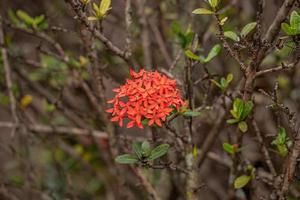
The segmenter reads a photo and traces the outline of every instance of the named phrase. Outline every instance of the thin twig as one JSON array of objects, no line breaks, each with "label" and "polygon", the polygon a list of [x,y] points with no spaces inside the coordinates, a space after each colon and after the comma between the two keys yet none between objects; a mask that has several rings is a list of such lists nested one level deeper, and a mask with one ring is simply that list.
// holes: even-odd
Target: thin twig
[{"label": "thin twig", "polygon": [[278,72],[282,71],[286,71],[291,69],[295,67],[296,65],[297,64],[293,64],[287,65],[283,64],[280,66],[272,68],[259,71],[255,74],[255,78],[259,77],[260,76],[266,75],[266,74]]},{"label": "thin twig", "polygon": [[95,37],[99,40],[113,53],[121,58],[130,65],[132,64],[129,59],[129,57],[130,57],[126,51],[122,50],[114,44],[106,37],[99,31],[94,27],[92,27],[87,19],[86,14],[80,9],[81,5],[77,5],[79,4],[74,0],[64,0],[71,5],[72,9],[76,12],[77,16],[79,19],[87,28],[93,35]]},{"label": "thin twig", "polygon": [[17,113],[17,104],[16,99],[13,93],[12,87],[12,74],[8,56],[8,54],[7,50],[5,46],[5,38],[4,34],[2,17],[0,14],[0,38],[1,50],[4,68],[6,84],[7,85],[10,103],[10,107],[12,115],[14,121],[16,126],[12,128],[11,136],[13,137],[15,134],[17,127],[18,126],[20,122]]},{"label": "thin twig", "polygon": [[[285,0],[282,5],[277,14],[274,20],[270,26],[266,34],[263,39],[263,42],[272,44],[277,36],[280,30],[281,24],[286,18],[293,6],[296,1],[297,0]],[[258,67],[265,56],[266,53],[269,48],[269,45],[266,45],[262,48],[261,48],[259,52],[257,57],[255,66]]]},{"label": "thin twig", "polygon": [[[28,125],[28,129],[33,132],[42,133],[56,133],[64,135],[70,135],[87,136],[92,135],[97,138],[106,138],[108,137],[107,133],[100,131],[96,130],[92,130],[82,129],[74,127],[56,126],[50,126],[38,124],[30,124],[32,125]],[[17,127],[15,123],[9,122],[0,122],[0,127],[3,128],[12,128]]]},{"label": "thin twig", "polygon": [[152,199],[155,200],[160,200],[160,199],[156,191],[147,178],[143,173],[142,169],[141,168],[137,168],[131,167],[132,170],[138,178],[139,178],[142,185],[149,194]]},{"label": "thin twig", "polygon": [[252,123],[252,124],[254,128],[256,135],[260,144],[261,144],[261,148],[267,164],[270,171],[274,177],[277,175],[275,168],[273,164],[268,150],[264,143],[262,134],[261,133],[258,126],[256,121],[253,118]]},{"label": "thin twig", "polygon": [[151,43],[149,32],[149,28],[148,24],[147,15],[145,11],[146,5],[145,7],[146,1],[144,0],[137,0],[138,7],[139,13],[139,20],[141,25],[142,31],[141,35],[142,39],[142,43],[144,56],[144,64],[146,68],[146,69],[150,69],[153,67],[152,64],[152,55],[150,47]]}]

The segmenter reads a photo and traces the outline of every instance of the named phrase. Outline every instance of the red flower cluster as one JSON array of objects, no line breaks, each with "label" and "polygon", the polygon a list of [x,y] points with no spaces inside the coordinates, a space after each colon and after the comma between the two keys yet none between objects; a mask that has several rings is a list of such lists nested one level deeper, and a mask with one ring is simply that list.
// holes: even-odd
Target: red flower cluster
[{"label": "red flower cluster", "polygon": [[165,121],[167,116],[172,112],[174,108],[178,109],[185,104],[184,103],[176,87],[176,81],[168,78],[156,71],[154,72],[149,72],[142,69],[137,73],[132,70],[130,70],[131,79],[126,79],[126,84],[112,90],[117,93],[113,99],[108,101],[108,103],[113,104],[113,107],[105,111],[112,114],[111,121],[118,121],[120,126],[123,126],[123,119],[127,118],[131,121],[127,124],[127,128],[131,128],[135,125],[142,129],[143,127],[142,121],[144,120],[148,122],[148,126],[155,124],[159,126],[163,126],[161,121]]}]

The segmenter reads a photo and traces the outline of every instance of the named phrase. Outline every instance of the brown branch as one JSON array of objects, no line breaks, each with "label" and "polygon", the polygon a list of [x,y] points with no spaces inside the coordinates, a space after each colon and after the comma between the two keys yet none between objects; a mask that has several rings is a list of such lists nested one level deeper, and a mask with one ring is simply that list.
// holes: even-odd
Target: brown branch
[{"label": "brown branch", "polygon": [[149,28],[148,24],[147,15],[145,11],[146,6],[145,8],[146,1],[144,0],[137,0],[139,15],[139,21],[141,25],[142,33],[141,32],[143,50],[144,56],[144,64],[146,68],[146,69],[150,69],[153,67],[152,64],[152,56],[150,48],[151,42],[149,32]]},{"label": "brown branch", "polygon": [[167,48],[166,45],[165,41],[163,39],[162,34],[159,29],[158,30],[157,23],[153,21],[155,20],[149,20],[149,24],[153,32],[156,39],[156,41],[158,44],[160,50],[168,66],[171,66],[172,64],[171,56],[170,56]]},{"label": "brown branch", "polygon": [[130,60],[129,61],[129,56],[127,52],[122,50],[114,44],[106,37],[99,31],[94,27],[93,28],[87,19],[86,14],[80,9],[81,5],[81,4],[74,0],[64,0],[70,5],[77,15],[78,19],[82,22],[93,35],[93,36],[99,40],[113,53],[121,58],[127,63],[130,65],[132,64]]},{"label": "brown branch", "polygon": [[172,63],[169,67],[169,70],[167,71],[171,72],[174,68],[178,62],[182,54],[182,50],[181,49],[179,50],[178,51],[176,54],[174,59]]},{"label": "brown branch", "polygon": [[[296,1],[297,0],[285,0],[282,5],[277,14],[274,20],[270,26],[266,34],[263,39],[263,42],[268,43],[273,43],[278,34],[280,30],[281,24],[286,18],[290,11]],[[257,57],[256,63],[256,67],[258,67],[265,56],[266,53],[268,49],[268,45],[267,45],[260,49],[260,50]]]},{"label": "brown branch", "polygon": [[222,42],[223,46],[227,51],[231,57],[235,60],[237,61],[240,66],[241,70],[244,71],[246,70],[246,67],[244,63],[239,57],[238,53],[235,50],[234,51],[226,40],[224,35],[224,31],[219,18],[218,14],[215,14],[215,18],[217,19],[217,23],[219,32],[219,40]]},{"label": "brown branch", "polygon": [[39,32],[33,30],[21,28],[11,25],[13,24],[7,23],[6,23],[8,27],[14,30],[25,33],[26,34],[30,35],[45,41],[52,45],[54,47],[61,57],[65,57],[65,54],[63,48],[62,49],[61,45],[48,35],[46,33],[42,32],[39,31]]},{"label": "brown branch", "polygon": [[131,55],[132,54],[131,43],[132,43],[131,38],[130,28],[132,23],[132,9],[131,0],[126,0],[125,9],[125,16],[126,32],[127,32],[126,35],[127,35],[126,38],[126,50],[128,53],[128,55]]},{"label": "brown branch", "polygon": [[201,167],[203,163],[207,156],[207,154],[213,145],[216,139],[218,134],[219,134],[221,130],[224,126],[226,121],[226,112],[222,112],[224,113],[219,114],[219,116],[215,123],[215,124],[206,137],[205,141],[203,142],[203,146],[201,150],[201,153],[198,158],[197,164],[199,168]]},{"label": "brown branch", "polygon": [[253,118],[252,123],[252,124],[254,128],[255,132],[259,142],[261,145],[261,149],[265,158],[267,164],[270,171],[274,177],[277,175],[275,168],[273,164],[268,150],[264,143],[262,134],[261,133],[258,126],[256,121]]},{"label": "brown branch", "polygon": [[263,70],[256,72],[255,77],[256,78],[260,76],[266,75],[266,74],[278,72],[283,71],[287,71],[291,69],[296,66],[296,64],[292,64],[288,65],[283,64],[280,66],[268,69]]},{"label": "brown branch", "polygon": [[295,139],[293,147],[291,153],[289,154],[288,163],[285,173],[282,187],[281,192],[282,196],[283,196],[288,192],[289,188],[290,185],[293,180],[297,163],[297,159],[299,158],[300,154],[300,130],[299,128],[297,135],[296,139]]},{"label": "brown branch", "polygon": [[137,168],[131,167],[132,170],[135,174],[140,180],[141,183],[144,188],[148,193],[153,200],[159,200],[161,199],[158,195],[156,191],[149,181],[143,173],[142,169],[141,168]]},{"label": "brown branch", "polygon": [[[33,132],[42,133],[57,133],[63,135],[72,135],[85,136],[89,136],[91,135],[97,138],[106,138],[108,137],[107,133],[101,131],[95,130],[90,130],[77,128],[73,127],[57,126],[51,126],[36,124],[30,124],[32,125],[28,125],[28,129]],[[11,122],[0,122],[0,127],[3,128],[12,128],[16,127],[16,124]]]},{"label": "brown branch", "polygon": [[13,93],[12,88],[12,76],[11,67],[9,61],[8,54],[7,50],[5,46],[5,39],[3,25],[2,17],[0,14],[0,38],[1,50],[4,68],[6,84],[7,85],[10,103],[10,107],[12,115],[14,121],[16,126],[14,127],[13,128],[11,134],[12,138],[15,135],[16,129],[19,124],[19,119],[17,113],[17,104],[16,99]]}]

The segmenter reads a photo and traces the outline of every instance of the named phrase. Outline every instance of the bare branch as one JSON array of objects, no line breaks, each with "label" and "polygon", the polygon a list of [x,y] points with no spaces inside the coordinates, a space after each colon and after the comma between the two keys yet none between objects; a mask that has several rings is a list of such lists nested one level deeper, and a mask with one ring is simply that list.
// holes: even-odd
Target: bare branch
[{"label": "bare branch", "polygon": [[17,104],[16,99],[13,93],[12,88],[12,74],[8,56],[8,54],[7,50],[5,46],[5,38],[4,34],[2,17],[0,14],[0,38],[1,50],[4,68],[5,73],[6,85],[7,85],[10,102],[10,107],[12,115],[14,121],[16,126],[13,127],[11,134],[12,138],[15,135],[16,129],[19,124],[19,119],[17,113]]},{"label": "bare branch", "polygon": [[[56,126],[51,126],[36,124],[31,124],[33,125],[28,125],[29,130],[33,132],[42,133],[56,133],[64,135],[73,135],[84,136],[88,136],[92,135],[97,138],[106,138],[108,137],[107,133],[101,131],[95,130],[79,129],[81,128],[69,127],[60,126],[54,127]],[[12,128],[16,127],[16,124],[11,122],[0,122],[0,127],[3,128]]]}]

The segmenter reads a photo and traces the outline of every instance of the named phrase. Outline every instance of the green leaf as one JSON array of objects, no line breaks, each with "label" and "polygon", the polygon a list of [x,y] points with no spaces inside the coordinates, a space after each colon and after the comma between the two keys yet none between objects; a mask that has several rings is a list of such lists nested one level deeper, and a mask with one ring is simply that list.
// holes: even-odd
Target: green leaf
[{"label": "green leaf", "polygon": [[218,6],[219,2],[219,0],[209,0],[209,3],[211,7],[216,8]]},{"label": "green leaf", "polygon": [[40,15],[40,16],[34,18],[34,24],[38,25],[43,22],[45,18],[44,15]]},{"label": "green leaf", "polygon": [[194,158],[197,158],[198,154],[198,150],[196,146],[194,146],[192,150],[192,154]]},{"label": "green leaf", "polygon": [[145,119],[142,120],[142,125],[147,126],[149,122],[149,120],[145,118]]},{"label": "green leaf", "polygon": [[188,50],[186,50],[185,53],[185,55],[189,58],[193,60],[197,60],[198,62],[200,60],[199,56],[195,55],[192,51]]},{"label": "green leaf", "polygon": [[257,23],[256,22],[252,22],[250,23],[249,23],[243,27],[242,31],[241,32],[241,36],[244,37],[245,37],[256,27]]},{"label": "green leaf", "polygon": [[222,25],[223,26],[227,20],[228,18],[229,17],[225,17],[220,20],[220,25]]},{"label": "green leaf", "polygon": [[226,121],[228,124],[234,124],[239,122],[239,119],[230,119]]},{"label": "green leaf", "polygon": [[215,80],[213,79],[211,79],[211,82],[215,84],[215,85],[221,89],[223,89],[222,85]]},{"label": "green leaf", "polygon": [[220,85],[221,83],[222,88],[224,88],[224,89],[228,87],[228,84],[225,78],[223,76],[220,80]]},{"label": "green leaf", "polygon": [[154,160],[166,154],[167,153],[170,146],[169,144],[162,144],[154,148],[151,152],[149,158],[148,156],[148,160]]},{"label": "green leaf", "polygon": [[241,120],[244,109],[244,103],[242,99],[238,98],[237,97],[234,101],[233,106],[233,112],[231,112],[234,117]]},{"label": "green leaf", "polygon": [[151,151],[150,147],[150,143],[148,141],[144,141],[141,146],[142,151],[142,155],[145,157],[148,157],[149,156]]},{"label": "green leaf", "polygon": [[288,153],[288,149],[287,149],[286,145],[277,145],[277,149],[280,156],[285,157],[286,157]]},{"label": "green leaf", "polygon": [[176,34],[177,35],[182,32],[181,29],[181,28],[180,24],[176,21],[175,21],[173,22],[172,22],[171,26],[172,32]]},{"label": "green leaf", "polygon": [[141,143],[137,142],[133,142],[132,147],[133,150],[138,158],[141,159],[143,155],[142,154],[142,150]]},{"label": "green leaf", "polygon": [[275,140],[272,141],[272,144],[275,145],[285,145],[285,144],[287,140],[287,135],[285,129],[283,127],[279,127],[278,132],[278,134]]},{"label": "green leaf", "polygon": [[290,27],[294,29],[296,29],[296,31],[299,35],[300,33],[300,15],[295,11],[294,10],[291,14],[290,21]]},{"label": "green leaf", "polygon": [[205,59],[204,62],[207,63],[210,61],[219,54],[221,50],[221,45],[219,44],[215,44],[217,45],[214,45],[212,49],[210,51],[208,55]]},{"label": "green leaf", "polygon": [[26,26],[17,18],[17,17],[14,12],[10,9],[8,11],[8,16],[12,23],[18,27]]},{"label": "green leaf", "polygon": [[93,3],[93,9],[97,14],[101,12],[100,11],[97,4],[95,3]]},{"label": "green leaf", "polygon": [[134,155],[128,154],[122,154],[124,155],[120,155],[115,158],[115,160],[117,163],[124,164],[134,164],[138,162],[137,156],[136,158]]},{"label": "green leaf", "polygon": [[21,10],[18,10],[16,14],[17,14],[18,17],[26,23],[26,24],[31,25],[34,23],[34,19],[25,12]]},{"label": "green leaf", "polygon": [[244,121],[242,121],[238,123],[238,126],[240,130],[244,133],[247,132],[248,128],[248,126],[246,122]]},{"label": "green leaf", "polygon": [[188,110],[182,114],[184,115],[182,116],[191,117],[197,117],[201,115],[201,112],[189,110]]},{"label": "green leaf", "polygon": [[242,188],[246,185],[247,185],[250,180],[251,180],[251,176],[242,175],[235,179],[234,184],[234,188],[237,189]]},{"label": "green leaf", "polygon": [[288,35],[292,35],[291,27],[286,23],[282,23],[281,25],[281,29]]},{"label": "green leaf", "polygon": [[239,42],[240,38],[239,37],[235,32],[231,31],[226,31],[225,33],[224,31],[224,36],[228,38],[233,40],[234,41]]},{"label": "green leaf", "polygon": [[94,21],[98,20],[98,18],[94,16],[89,16],[88,18],[87,16],[88,21]]},{"label": "green leaf", "polygon": [[285,128],[281,127],[279,127],[278,134],[278,144],[285,144],[287,138],[287,134],[286,133]]},{"label": "green leaf", "polygon": [[193,14],[204,15],[209,15],[214,14],[214,12],[210,10],[203,8],[200,8],[196,9],[192,12]]},{"label": "green leaf", "polygon": [[107,14],[107,12],[111,9],[110,5],[111,7],[111,0],[102,0],[99,7],[99,12],[101,13],[102,17]]},{"label": "green leaf", "polygon": [[244,107],[243,112],[241,116],[241,120],[242,120],[246,119],[251,112],[254,106],[253,102],[251,101],[246,101],[248,102],[244,103]]},{"label": "green leaf", "polygon": [[233,145],[232,145],[228,143],[223,143],[223,150],[228,153],[230,154],[234,154],[235,152]]},{"label": "green leaf", "polygon": [[232,75],[231,73],[227,75],[226,79],[229,84],[233,79],[233,73]]}]

